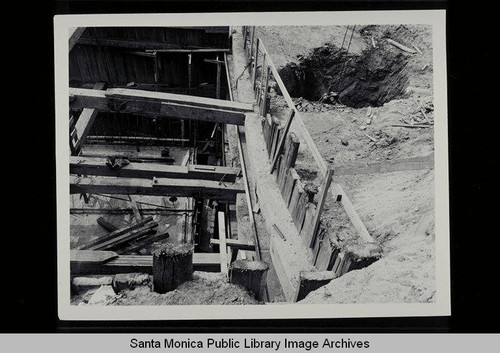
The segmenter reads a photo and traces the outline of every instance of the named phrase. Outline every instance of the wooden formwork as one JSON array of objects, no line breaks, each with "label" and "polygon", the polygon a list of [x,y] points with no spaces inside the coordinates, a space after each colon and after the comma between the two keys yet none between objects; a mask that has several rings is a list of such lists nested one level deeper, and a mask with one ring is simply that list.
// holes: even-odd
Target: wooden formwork
[{"label": "wooden formwork", "polygon": [[[257,110],[262,120],[262,133],[267,151],[271,164],[270,172],[274,174],[277,185],[292,217],[296,227],[304,242],[309,248],[315,267],[321,271],[332,271],[335,278],[353,269],[364,267],[378,258],[358,258],[348,250],[333,244],[327,238],[323,239],[324,234],[320,220],[326,198],[329,192],[335,201],[340,203],[357,233],[360,242],[376,246],[376,241],[371,237],[352,204],[340,185],[333,182],[333,171],[324,160],[309,133],[285,86],[261,38],[255,38],[255,27],[244,27],[244,47],[248,63],[252,69],[250,73],[257,106]],[[319,170],[323,177],[317,196],[315,191],[306,192],[305,185],[294,168],[300,143],[294,133],[289,131],[292,119],[298,127],[301,137],[318,166]],[[290,110],[284,125],[277,119],[269,115],[269,102],[268,97],[270,77],[276,82]],[[258,74],[260,60],[262,64]]]}]

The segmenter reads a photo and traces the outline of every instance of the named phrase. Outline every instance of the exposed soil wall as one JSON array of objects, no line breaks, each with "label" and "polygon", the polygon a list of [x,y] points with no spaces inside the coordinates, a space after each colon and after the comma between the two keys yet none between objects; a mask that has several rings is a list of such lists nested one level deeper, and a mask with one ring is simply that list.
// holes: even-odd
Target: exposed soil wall
[{"label": "exposed soil wall", "polygon": [[417,40],[416,34],[424,29],[400,25],[402,26],[365,26],[358,30],[360,39],[370,43],[359,53],[350,52],[350,38],[352,31],[352,26],[346,32],[346,39],[343,45],[328,43],[314,49],[306,56],[299,55],[297,62],[291,62],[280,68],[280,74],[289,92],[292,97],[302,97],[312,101],[318,101],[325,93],[334,92],[339,93],[340,103],[353,107],[380,106],[394,99],[407,97],[407,90],[410,85],[412,72],[415,61],[412,54],[395,47],[387,39],[399,40],[415,50],[408,42],[413,43]]}]

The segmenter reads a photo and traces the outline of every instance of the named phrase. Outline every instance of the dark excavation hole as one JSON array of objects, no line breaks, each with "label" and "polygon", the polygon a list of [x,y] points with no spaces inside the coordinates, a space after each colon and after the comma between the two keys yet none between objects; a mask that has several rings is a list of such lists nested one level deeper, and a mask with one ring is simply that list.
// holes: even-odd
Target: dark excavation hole
[{"label": "dark excavation hole", "polygon": [[315,48],[309,56],[301,58],[298,63],[290,63],[280,69],[280,75],[291,96],[296,98],[301,97],[311,101],[319,101],[324,94],[336,92],[342,104],[357,108],[369,106],[380,106],[394,99],[402,98],[409,82],[407,75],[404,69],[408,61],[408,55],[391,51],[371,48],[364,51],[359,55],[353,55],[346,53],[345,49],[340,49],[328,43],[321,47]]}]

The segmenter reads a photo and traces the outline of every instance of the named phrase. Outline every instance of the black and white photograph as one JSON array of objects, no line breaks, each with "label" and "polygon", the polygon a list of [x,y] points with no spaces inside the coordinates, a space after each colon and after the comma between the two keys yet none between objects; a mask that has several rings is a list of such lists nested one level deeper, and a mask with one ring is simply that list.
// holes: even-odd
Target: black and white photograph
[{"label": "black and white photograph", "polygon": [[54,18],[55,40],[58,316],[64,320],[138,320],[266,318],[305,318],[441,316],[450,314],[448,158],[445,13],[441,10],[383,11],[292,13],[201,14],[61,15]]}]

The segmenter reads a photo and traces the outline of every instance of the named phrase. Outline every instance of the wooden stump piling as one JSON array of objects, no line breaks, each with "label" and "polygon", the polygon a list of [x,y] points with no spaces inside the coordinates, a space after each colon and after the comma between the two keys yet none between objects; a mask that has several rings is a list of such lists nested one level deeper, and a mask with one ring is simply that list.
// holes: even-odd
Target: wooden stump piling
[{"label": "wooden stump piling", "polygon": [[165,293],[173,290],[186,281],[191,280],[193,271],[193,246],[190,244],[174,244],[169,243],[165,244],[157,244],[152,251],[153,259],[153,290],[158,293]]},{"label": "wooden stump piling", "polygon": [[267,273],[269,266],[266,262],[260,261],[240,260],[236,260],[231,264],[230,273],[230,283],[242,286],[254,294],[255,298],[260,301],[263,301],[265,297],[266,282],[267,278]]}]

